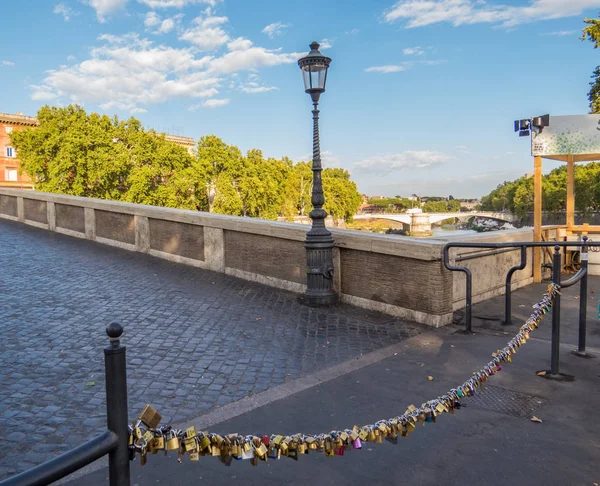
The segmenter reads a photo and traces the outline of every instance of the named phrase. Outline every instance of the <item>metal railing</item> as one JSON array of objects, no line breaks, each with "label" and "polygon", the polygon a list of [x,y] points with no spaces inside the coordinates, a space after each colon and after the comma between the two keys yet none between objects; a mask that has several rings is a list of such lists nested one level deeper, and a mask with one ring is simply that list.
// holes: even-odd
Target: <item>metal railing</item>
[{"label": "metal railing", "polygon": [[[569,287],[580,281],[579,312],[579,330],[577,355],[586,356],[587,287],[588,273],[588,252],[589,246],[587,236],[583,236],[582,241],[554,242],[521,242],[499,243],[479,243],[451,242],[446,244],[443,249],[443,261],[445,268],[451,271],[458,271],[466,274],[465,319],[465,332],[472,333],[472,272],[467,266],[453,265],[450,258],[450,248],[490,249],[491,251],[467,255],[458,255],[453,261],[459,262],[520,250],[520,263],[510,268],[507,272],[505,283],[505,297],[504,324],[512,324],[512,276],[516,271],[524,269],[527,264],[527,249],[535,247],[554,247],[552,270],[552,281],[563,288]],[[580,247],[581,261],[581,267],[575,275],[561,283],[562,256],[560,251],[562,247]],[[559,375],[560,319],[560,294],[553,307],[552,326],[552,340],[551,375]]]},{"label": "metal railing", "polygon": [[130,486],[128,432],[127,388],[126,377],[126,347],[120,344],[120,338],[123,332],[122,325],[113,322],[107,326],[106,331],[111,343],[104,349],[105,361],[107,423],[107,431],[76,448],[40,465],[29,470],[0,482],[0,486],[44,486],[63,478],[107,454],[109,458],[109,486]]}]

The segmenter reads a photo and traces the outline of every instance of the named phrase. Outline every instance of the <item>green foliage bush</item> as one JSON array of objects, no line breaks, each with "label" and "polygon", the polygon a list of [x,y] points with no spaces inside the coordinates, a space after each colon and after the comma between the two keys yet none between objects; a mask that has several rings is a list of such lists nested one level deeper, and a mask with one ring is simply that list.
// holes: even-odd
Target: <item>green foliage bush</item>
[{"label": "green foliage bush", "polygon": [[[81,106],[71,105],[67,107],[42,107],[38,113],[40,127],[11,132],[11,141],[21,159],[21,170],[30,175],[37,190],[56,193],[235,215],[274,219],[281,215],[291,218],[298,215],[307,215],[311,210],[312,171],[308,162],[294,163],[286,157],[281,159],[265,158],[260,150],[252,149],[244,156],[237,147],[227,144],[213,134],[199,139],[196,155],[190,155],[186,149],[166,140],[163,135],[147,130],[133,117],[125,121],[94,113],[87,114]],[[360,205],[361,197],[347,170],[325,168],[322,173],[326,211],[335,217],[350,220]]]}]

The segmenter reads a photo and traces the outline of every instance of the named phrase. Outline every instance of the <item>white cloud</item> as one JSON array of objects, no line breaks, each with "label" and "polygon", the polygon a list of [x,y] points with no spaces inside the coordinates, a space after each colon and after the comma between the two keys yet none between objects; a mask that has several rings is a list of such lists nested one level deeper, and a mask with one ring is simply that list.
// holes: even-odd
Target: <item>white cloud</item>
[{"label": "white cloud", "polygon": [[517,6],[502,4],[494,4],[481,0],[399,0],[383,14],[383,20],[390,23],[398,20],[406,21],[406,28],[420,27],[443,22],[448,22],[455,26],[480,23],[500,24],[503,28],[531,22],[581,15],[585,9],[600,7],[600,0],[530,0],[526,6]]},{"label": "white cloud", "polygon": [[160,16],[155,12],[152,11],[147,13],[144,21],[144,25],[147,27],[153,27],[161,23]]},{"label": "white cloud", "polygon": [[328,49],[332,47],[336,39],[328,39],[326,38],[321,40],[319,50],[323,50]]},{"label": "white cloud", "polygon": [[563,30],[561,31],[557,31],[545,33],[540,34],[540,35],[547,36],[570,36],[575,34],[579,32],[576,30]]},{"label": "white cloud", "polygon": [[138,0],[139,3],[144,4],[152,8],[182,8],[190,5],[205,4],[213,6],[217,4],[219,0]]},{"label": "white cloud", "polygon": [[252,47],[253,43],[249,40],[242,37],[240,37],[233,40],[227,44],[228,49],[232,51],[239,50],[246,50]]},{"label": "white cloud", "polygon": [[404,61],[399,64],[391,65],[375,66],[366,68],[364,72],[377,72],[386,74],[387,73],[403,72],[417,65],[425,65],[430,66],[443,64],[447,62],[446,60],[423,60],[421,61]]},{"label": "white cloud", "polygon": [[210,9],[206,9],[203,15],[195,18],[192,22],[193,26],[185,30],[179,37],[179,39],[189,42],[203,50],[213,50],[227,43],[230,39],[229,35],[220,26],[228,22],[228,17],[223,17],[213,16]]},{"label": "white cloud", "polygon": [[236,86],[233,81],[230,86],[232,88],[236,88],[240,91],[250,94],[254,94],[267,92],[279,89],[273,86],[266,86],[263,84],[259,75],[255,73],[250,73],[246,82],[241,83]]},{"label": "white cloud", "polygon": [[290,26],[281,22],[276,22],[268,25],[263,28],[262,33],[266,34],[269,38],[273,39],[273,38],[282,34],[284,29]]},{"label": "white cloud", "polygon": [[[332,153],[331,151],[322,151],[321,154],[321,160],[323,167],[327,167],[331,168],[336,167],[341,167],[341,157]],[[305,161],[307,162],[312,160],[312,154],[307,154],[301,157],[300,156],[300,161]]]},{"label": "white cloud", "polygon": [[98,21],[102,23],[106,21],[106,17],[111,14],[119,10],[124,8],[128,0],[83,0],[84,3],[90,6],[96,10]]},{"label": "white cloud", "polygon": [[67,56],[67,61],[71,62],[76,60],[76,56],[72,55],[68,55],[70,56]]},{"label": "white cloud", "polygon": [[48,71],[42,83],[32,86],[32,99],[64,98],[70,102],[83,103],[89,102],[98,104],[105,109],[116,108],[126,110],[136,109],[140,105],[159,103],[175,97],[194,98],[210,97],[216,95],[222,79],[207,72],[211,57],[197,58],[192,49],[179,49],[162,46],[154,47],[150,41],[139,38],[136,33],[122,36],[104,35],[98,38],[106,43],[102,46],[92,49],[90,58],[72,66],[62,66],[58,69]]},{"label": "white cloud", "polygon": [[251,86],[252,82],[248,84],[244,85],[239,88],[242,91],[246,93],[253,94],[266,92],[274,90],[276,90],[279,88],[272,86]]},{"label": "white cloud", "polygon": [[359,33],[361,29],[355,28],[352,29],[348,31],[345,31],[345,34],[348,35],[353,36]]},{"label": "white cloud", "polygon": [[368,72],[391,73],[404,71],[408,68],[407,67],[403,65],[385,65],[383,66],[374,66],[366,68],[365,71]]},{"label": "white cloud", "polygon": [[445,153],[434,151],[407,151],[397,154],[385,154],[377,156],[373,156],[353,164],[354,167],[359,170],[380,173],[385,175],[395,170],[433,167],[444,163],[454,158],[453,156]]},{"label": "white cloud", "polygon": [[144,22],[145,26],[150,29],[157,27],[151,33],[158,34],[166,34],[170,32],[178,25],[179,25],[183,17],[183,14],[178,14],[173,17],[169,18],[162,19],[156,12],[147,12]]},{"label": "white cloud", "polygon": [[47,101],[54,100],[58,97],[56,93],[53,92],[51,88],[46,86],[31,85],[28,87],[34,91],[32,95],[31,94],[31,99],[35,101]]},{"label": "white cloud", "polygon": [[206,100],[203,104],[204,107],[210,108],[214,108],[226,105],[231,101],[228,99],[208,99],[210,100]]},{"label": "white cloud", "polygon": [[210,64],[209,71],[219,74],[224,74],[242,70],[255,69],[262,67],[268,67],[283,64],[295,63],[304,53],[282,53],[279,49],[275,50],[270,50],[260,47],[253,47],[247,49],[239,50],[234,50],[218,58],[213,59]]},{"label": "white cloud", "polygon": [[148,110],[141,108],[135,107],[129,110],[131,114],[144,113],[148,112],[146,111]]},{"label": "white cloud", "polygon": [[7,60],[4,60],[0,62],[0,66],[5,67],[14,67],[15,65],[15,63],[11,61]]},{"label": "white cloud", "polygon": [[57,3],[53,9],[53,13],[58,15],[62,15],[65,21],[69,21],[72,15],[73,16],[79,15],[79,12],[74,11],[68,6],[62,3]]},{"label": "white cloud", "polygon": [[403,54],[406,55],[417,55],[419,56],[424,54],[425,52],[424,48],[423,48],[419,46],[414,46],[416,47],[407,48],[403,49]]},{"label": "white cloud", "polygon": [[[38,100],[54,99],[58,103],[96,104],[106,110],[114,109],[135,111],[176,98],[193,99],[211,98],[211,102],[201,107],[215,107],[229,102],[229,97],[225,95],[216,98],[222,89],[230,89],[251,94],[267,92],[278,88],[262,82],[256,71],[261,68],[297,62],[302,53],[288,53],[278,49],[267,49],[253,45],[251,41],[241,37],[232,40],[225,34],[228,40],[226,44],[219,43],[221,52],[204,56],[195,45],[186,47],[172,47],[156,43],[134,32],[122,35],[104,34],[98,37],[99,44],[78,62],[60,66],[46,72],[42,80],[31,85],[31,98]],[[218,28],[227,22],[227,18],[214,16],[209,8],[190,24],[191,28],[211,29]],[[161,29],[165,20],[151,15],[145,17],[145,23],[154,29]],[[236,77],[240,71],[252,71],[245,82]],[[182,16],[174,16],[176,22]]]}]

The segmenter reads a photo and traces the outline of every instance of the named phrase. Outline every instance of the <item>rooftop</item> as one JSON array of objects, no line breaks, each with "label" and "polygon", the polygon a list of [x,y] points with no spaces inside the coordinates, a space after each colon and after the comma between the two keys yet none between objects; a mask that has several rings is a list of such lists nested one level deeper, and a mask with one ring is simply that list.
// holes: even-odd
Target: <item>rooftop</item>
[{"label": "rooftop", "polygon": [[17,125],[32,126],[38,126],[39,122],[37,118],[23,115],[22,113],[11,114],[7,113],[0,113],[0,123],[5,123]]}]

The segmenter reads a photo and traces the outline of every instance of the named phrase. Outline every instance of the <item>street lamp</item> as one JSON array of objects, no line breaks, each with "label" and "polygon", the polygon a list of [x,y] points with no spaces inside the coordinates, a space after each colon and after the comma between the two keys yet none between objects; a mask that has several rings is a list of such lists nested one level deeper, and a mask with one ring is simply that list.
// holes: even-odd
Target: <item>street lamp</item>
[{"label": "street lamp", "polygon": [[322,169],[320,153],[318,122],[319,115],[318,104],[320,96],[325,90],[328,69],[331,59],[322,55],[319,51],[319,45],[316,41],[310,44],[311,51],[297,62],[302,71],[305,89],[306,93],[310,94],[313,105],[313,154],[312,161],[313,181],[311,201],[313,208],[309,215],[312,221],[311,229],[307,233],[304,245],[307,251],[307,290],[303,300],[305,304],[313,306],[332,305],[338,300],[333,288],[333,277],[334,269],[332,259],[332,254],[334,243],[331,233],[325,228],[325,219],[328,213],[323,209],[324,198],[321,173]]}]

